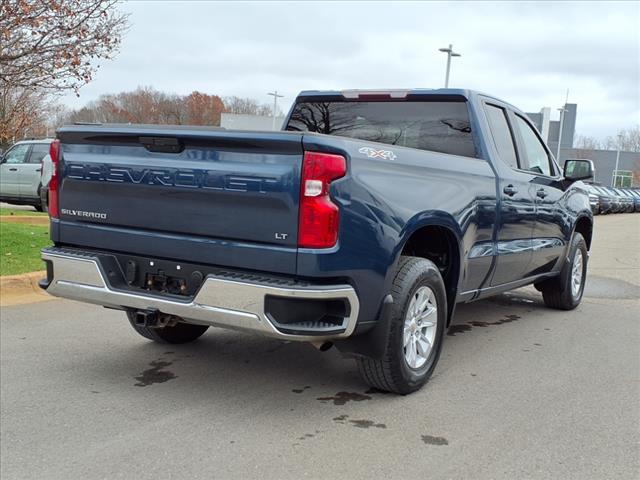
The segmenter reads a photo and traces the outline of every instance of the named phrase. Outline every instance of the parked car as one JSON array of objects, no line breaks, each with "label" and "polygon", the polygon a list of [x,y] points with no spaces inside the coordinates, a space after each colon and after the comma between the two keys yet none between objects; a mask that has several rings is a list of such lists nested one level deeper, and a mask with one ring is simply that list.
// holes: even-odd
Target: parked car
[{"label": "parked car", "polygon": [[43,159],[42,165],[41,180],[40,196],[42,209],[44,211],[48,211],[48,199],[49,183],[52,177],[53,173],[53,165],[51,159],[51,157],[48,153]]},{"label": "parked car", "polygon": [[611,213],[620,213],[622,210],[622,200],[617,192],[611,187],[605,187],[601,187],[605,190],[611,199]]},{"label": "parked car", "polygon": [[334,345],[355,358],[364,381],[379,389],[405,394],[421,388],[435,368],[456,303],[473,301],[533,283],[551,308],[571,310],[581,303],[594,222],[584,181],[594,176],[590,160],[568,160],[562,171],[526,114],[499,99],[467,90],[443,90],[312,92],[300,93],[285,123],[286,132],[258,132],[127,125],[63,126],[52,148],[53,176],[48,188],[53,247],[42,250],[48,273],[40,285],[53,295],[124,310],[135,332],[156,342],[183,343],[198,339],[210,325],[257,332],[284,340],[311,342],[322,350]]},{"label": "parked car", "polygon": [[627,213],[633,213],[634,211],[634,197],[630,190],[625,188],[618,189],[624,197],[625,197],[626,202],[626,206],[627,204],[625,211]]},{"label": "parked car", "polygon": [[0,159],[0,201],[23,205],[32,205],[38,210],[42,211],[40,192],[42,185],[41,178],[43,161],[48,155],[52,139],[42,139],[40,140],[26,140],[15,143]]},{"label": "parked car", "polygon": [[588,184],[587,183],[586,188],[588,192],[591,210],[594,215],[600,214],[600,194],[594,185]]},{"label": "parked car", "polygon": [[633,189],[629,190],[629,191],[633,197],[634,203],[634,210],[636,213],[640,212],[640,191]]},{"label": "parked car", "polygon": [[598,196],[599,214],[606,214],[613,213],[613,200],[610,193],[603,187],[598,185],[592,185],[593,189],[597,192]]},{"label": "parked car", "polygon": [[628,213],[633,211],[633,200],[627,196],[623,189],[615,188],[613,190],[615,191],[620,201],[620,213]]}]

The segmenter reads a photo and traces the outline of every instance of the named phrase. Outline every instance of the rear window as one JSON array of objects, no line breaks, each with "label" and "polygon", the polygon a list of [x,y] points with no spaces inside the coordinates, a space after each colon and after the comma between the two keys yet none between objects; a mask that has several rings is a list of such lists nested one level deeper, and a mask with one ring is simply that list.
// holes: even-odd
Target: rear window
[{"label": "rear window", "polygon": [[44,157],[48,155],[49,151],[50,144],[46,144],[38,143],[33,145],[30,158],[29,163],[41,163]]},{"label": "rear window", "polygon": [[348,101],[326,101],[324,102],[300,102],[295,105],[285,130],[294,131],[306,131],[347,137],[382,143],[469,157],[476,157],[467,104],[463,102],[409,101],[386,102]]}]

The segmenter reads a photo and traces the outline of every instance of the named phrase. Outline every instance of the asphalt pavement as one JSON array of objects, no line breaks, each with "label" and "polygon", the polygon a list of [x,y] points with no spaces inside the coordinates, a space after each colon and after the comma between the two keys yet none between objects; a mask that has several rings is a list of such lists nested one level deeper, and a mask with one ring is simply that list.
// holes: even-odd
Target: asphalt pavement
[{"label": "asphalt pavement", "polygon": [[428,386],[406,398],[372,391],[360,381],[353,361],[342,357],[334,348],[324,354],[305,344],[288,343],[214,328],[192,345],[172,346],[154,344],[133,333],[123,313],[63,300],[2,308],[0,318],[0,478],[13,479],[323,478],[428,478],[503,479],[536,478],[582,479],[639,478],[640,467],[640,215],[598,216],[585,298],[578,310],[567,312],[545,309],[540,295],[530,287],[484,301],[460,306],[445,342],[442,358]]}]

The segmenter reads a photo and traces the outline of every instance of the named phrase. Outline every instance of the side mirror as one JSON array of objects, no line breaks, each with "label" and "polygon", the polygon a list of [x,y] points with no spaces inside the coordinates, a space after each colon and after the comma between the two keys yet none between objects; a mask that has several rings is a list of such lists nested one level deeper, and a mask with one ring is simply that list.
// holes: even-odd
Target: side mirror
[{"label": "side mirror", "polygon": [[570,160],[566,160],[564,166],[564,178],[570,182],[574,182],[580,180],[594,179],[595,170],[593,162],[591,160],[583,159],[572,159]]}]

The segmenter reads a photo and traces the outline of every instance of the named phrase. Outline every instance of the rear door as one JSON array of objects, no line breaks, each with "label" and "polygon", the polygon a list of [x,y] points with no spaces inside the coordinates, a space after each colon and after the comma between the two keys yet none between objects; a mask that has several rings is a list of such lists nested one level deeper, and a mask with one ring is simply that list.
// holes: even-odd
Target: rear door
[{"label": "rear door", "polygon": [[498,195],[500,195],[496,240],[494,248],[495,266],[490,286],[496,286],[515,281],[526,276],[531,259],[531,240],[536,216],[534,195],[530,175],[520,170],[522,160],[515,146],[515,136],[509,121],[506,108],[500,104],[486,102],[484,108],[500,163],[495,162],[499,173]]},{"label": "rear door", "polygon": [[12,148],[5,154],[2,165],[0,165],[0,195],[10,197],[20,197],[19,180],[20,172],[28,158],[29,153],[31,146],[28,144],[18,144]]},{"label": "rear door", "polygon": [[524,162],[522,168],[527,171],[535,193],[536,211],[536,220],[532,238],[532,258],[529,275],[545,273],[551,271],[564,251],[566,246],[565,235],[568,219],[573,213],[563,211],[561,199],[564,195],[563,178],[553,161],[550,153],[534,127],[524,116],[514,112],[513,117],[518,140],[518,147]]},{"label": "rear door", "polygon": [[19,193],[22,198],[38,198],[39,194],[38,189],[40,184],[43,158],[48,154],[50,143],[34,143],[26,162],[20,168],[18,180],[19,182]]},{"label": "rear door", "polygon": [[60,190],[60,225],[58,242],[206,264],[295,274],[297,247],[298,211],[302,157],[302,135],[290,133],[231,132],[193,127],[182,129],[131,127],[84,127],[64,127],[59,133],[62,144],[62,184]]}]

